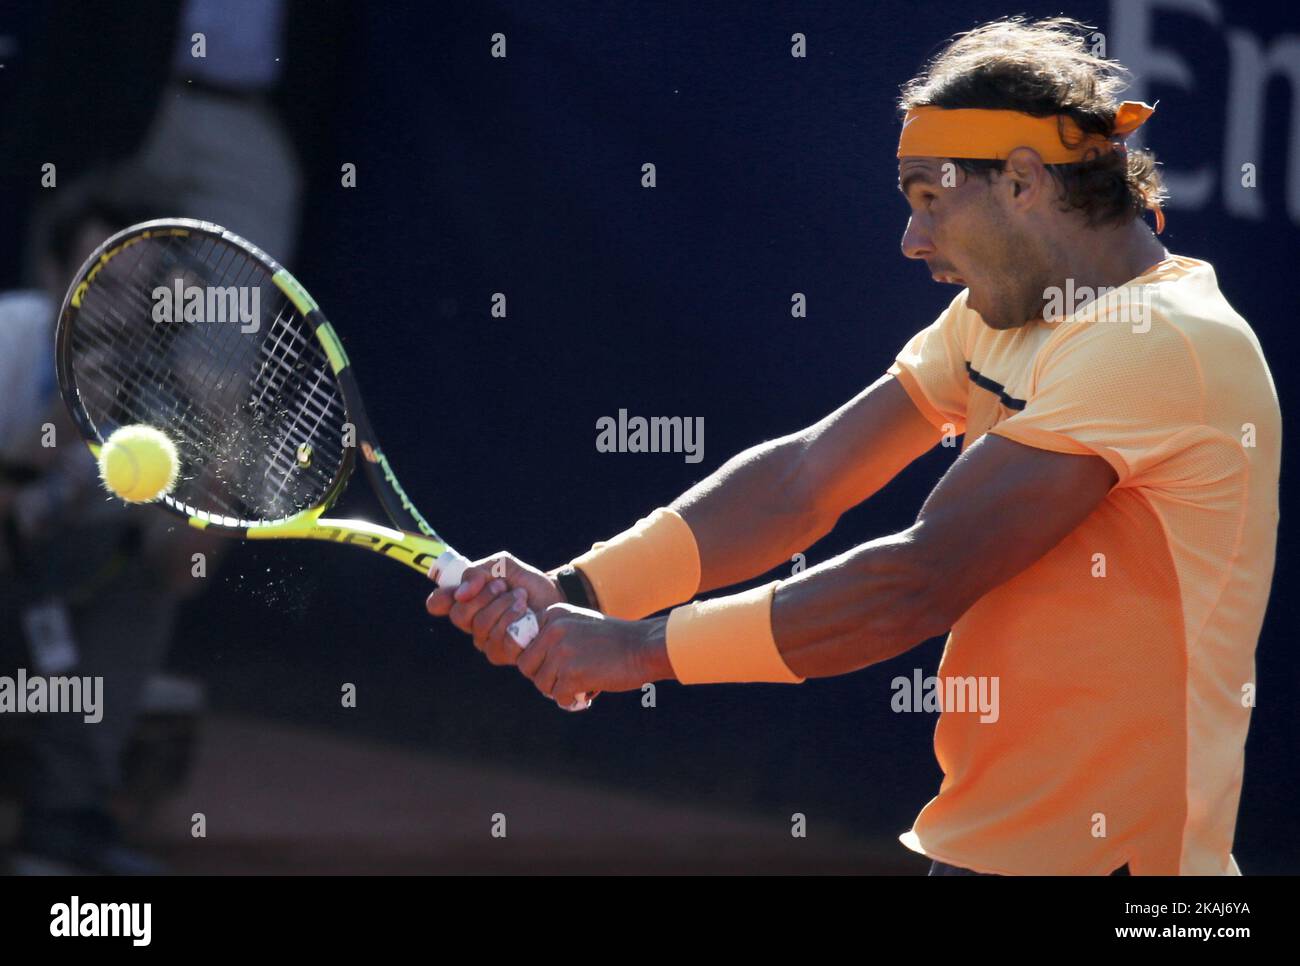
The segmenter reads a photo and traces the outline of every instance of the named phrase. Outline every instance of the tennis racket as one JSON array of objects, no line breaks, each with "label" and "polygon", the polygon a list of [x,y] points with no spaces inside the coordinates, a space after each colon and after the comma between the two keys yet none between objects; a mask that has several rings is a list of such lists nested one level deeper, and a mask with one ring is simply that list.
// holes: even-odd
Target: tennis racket
[{"label": "tennis racket", "polygon": [[[164,219],[137,224],[109,238],[85,262],[64,298],[56,333],[57,376],[62,397],[95,457],[106,439],[121,426],[144,423],[165,432],[176,444],[181,462],[177,484],[156,503],[202,530],[250,540],[308,539],[361,547],[434,577],[440,587],[458,585],[468,562],[429,525],[401,487],[369,421],[349,359],[334,329],[304,287],[282,266],[244,239],[216,225],[188,219]],[[394,527],[324,516],[343,493],[359,454],[372,489]],[[539,633],[536,615],[530,610],[509,626],[509,635],[522,649]],[[568,710],[584,709],[591,701],[583,694]]]}]

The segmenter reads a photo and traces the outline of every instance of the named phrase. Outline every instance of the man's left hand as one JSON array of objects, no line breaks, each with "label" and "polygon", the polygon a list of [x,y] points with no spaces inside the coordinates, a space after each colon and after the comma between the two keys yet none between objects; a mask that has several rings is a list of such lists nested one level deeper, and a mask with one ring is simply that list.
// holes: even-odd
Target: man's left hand
[{"label": "man's left hand", "polygon": [[632,621],[611,618],[596,612],[561,603],[552,605],[539,615],[542,630],[516,660],[517,667],[544,694],[563,706],[571,704],[579,694],[635,690],[649,682],[671,677],[665,642],[666,618]]}]

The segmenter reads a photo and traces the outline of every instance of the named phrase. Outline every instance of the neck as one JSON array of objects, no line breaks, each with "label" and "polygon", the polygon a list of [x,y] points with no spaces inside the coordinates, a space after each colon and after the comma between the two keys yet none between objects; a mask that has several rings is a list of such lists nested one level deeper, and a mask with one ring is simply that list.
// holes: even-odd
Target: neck
[{"label": "neck", "polygon": [[1073,279],[1075,286],[1118,287],[1130,281],[1168,256],[1167,249],[1141,219],[1135,219],[1123,227],[1096,229],[1083,228],[1070,237],[1059,252],[1056,273],[1062,285],[1066,279]]},{"label": "neck", "polygon": [[[1138,219],[1118,228],[1092,229],[1079,224],[1073,217],[1068,225],[1056,225],[1053,230],[1060,240],[1050,253],[1048,266],[1041,277],[1043,285],[1034,285],[1030,298],[1037,301],[1045,288],[1054,287],[1061,291],[1118,287],[1132,280],[1168,256],[1168,251],[1142,220]],[[1042,320],[1046,302],[1040,303],[1033,316],[1020,325],[1033,324]]]}]

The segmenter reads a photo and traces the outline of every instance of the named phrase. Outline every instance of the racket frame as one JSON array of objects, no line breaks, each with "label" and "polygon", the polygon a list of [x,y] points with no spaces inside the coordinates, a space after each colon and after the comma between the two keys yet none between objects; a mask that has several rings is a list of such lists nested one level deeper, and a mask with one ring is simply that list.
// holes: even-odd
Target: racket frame
[{"label": "racket frame", "polygon": [[[56,332],[56,366],[60,393],[74,422],[97,460],[104,440],[81,401],[71,366],[72,332],[76,324],[68,310],[78,310],[96,275],[116,256],[134,244],[152,237],[206,235],[238,248],[261,263],[273,281],[299,312],[324,352],[338,384],[347,423],[355,429],[354,446],[346,446],[337,472],[321,502],[286,518],[252,524],[205,512],[191,514],[170,497],[162,497],[157,504],[185,518],[190,526],[231,537],[254,540],[285,539],[325,540],[374,551],[433,578],[443,587],[456,583],[469,561],[441,538],[410,501],[377,441],[347,355],[335,330],[306,288],[276,260],[240,236],[214,224],[191,219],[157,219],[131,226],[107,239],[83,264],[61,305]],[[341,496],[354,469],[358,450],[372,489],[397,530],[361,520],[325,518],[324,514]],[[522,649],[536,636],[540,623],[530,609],[510,626],[509,634]],[[589,707],[594,695],[579,695],[565,710],[576,711]]]},{"label": "racket frame", "polygon": [[[355,431],[354,446],[344,446],[339,469],[320,503],[282,519],[253,524],[201,511],[194,516],[169,496],[156,503],[184,519],[193,527],[247,540],[322,540],[365,548],[434,578],[443,586],[457,584],[469,560],[442,540],[411,502],[379,445],[341,340],[307,289],[288,270],[254,244],[221,226],[188,218],[161,218],[125,228],[106,240],[83,264],[61,307],[55,337],[55,362],[59,379],[59,392],[96,461],[104,441],[81,400],[73,374],[72,355],[73,311],[79,308],[96,275],[116,256],[143,239],[202,233],[238,248],[259,262],[315,335],[338,382],[345,418]],[[336,520],[323,516],[344,493],[360,450],[370,487],[397,530],[362,520]],[[537,615],[531,609],[509,626],[512,639],[523,648],[538,635]],[[595,694],[581,694],[564,710],[579,711],[588,708]]]},{"label": "racket frame", "polygon": [[[254,540],[285,539],[321,540],[366,548],[428,575],[438,558],[452,549],[423,518],[406,494],[380,446],[361,399],[360,390],[347,355],[334,328],[305,287],[271,256],[236,234],[214,224],[191,219],[158,219],[131,226],[106,239],[86,260],[70,286],[60,310],[55,341],[57,378],[61,396],[74,422],[96,460],[105,441],[81,401],[72,365],[72,338],[76,313],[99,272],[115,257],[138,242],[159,237],[204,235],[238,248],[257,261],[298,312],[324,352],[338,384],[346,421],[354,429],[354,445],[344,447],[340,466],[324,497],[316,504],[288,517],[251,524],[201,510],[192,514],[168,496],[157,501],[157,505],[185,518],[189,526],[230,537]],[[372,489],[395,528],[360,520],[327,518],[325,514],[344,492],[356,465],[358,451]]]}]

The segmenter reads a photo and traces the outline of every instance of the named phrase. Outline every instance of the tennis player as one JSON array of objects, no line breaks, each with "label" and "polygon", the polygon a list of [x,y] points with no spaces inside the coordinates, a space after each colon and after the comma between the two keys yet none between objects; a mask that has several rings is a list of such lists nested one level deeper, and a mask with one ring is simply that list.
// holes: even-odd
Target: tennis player
[{"label": "tennis player", "polygon": [[[911,209],[902,252],[960,291],[937,320],[910,339],[882,378],[817,424],[742,452],[681,497],[550,574],[501,553],[470,569],[460,587],[431,594],[429,612],[450,617],[495,664],[515,664],[544,693],[565,704],[580,692],[631,690],[661,679],[684,683],[788,682],[845,674],[893,657],[950,628],[938,675],[944,682],[998,682],[996,716],[946,705],[935,730],[935,750],[945,778],[902,841],[933,860],[931,874],[1240,874],[1231,854],[1254,685],[1253,659],[1274,568],[1281,428],[1277,394],[1256,335],[1222,295],[1210,263],[1167,251],[1141,215],[1151,209],[1159,230],[1163,190],[1152,154],[1125,145],[1153,108],[1118,100],[1124,70],[1090,53],[1078,22],[1014,20],[992,22],[952,40],[903,91],[898,181]],[[915,523],[785,579],[706,601],[696,596],[760,576],[810,545],[922,453],[961,434],[963,452],[929,495]],[[540,636],[521,653],[503,634],[526,600],[544,613]]]}]

